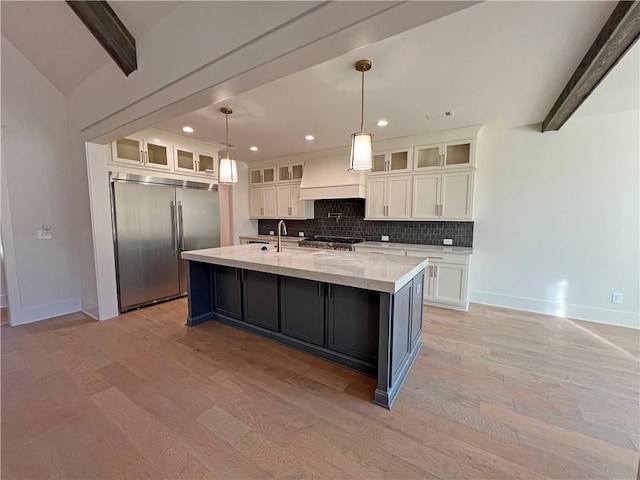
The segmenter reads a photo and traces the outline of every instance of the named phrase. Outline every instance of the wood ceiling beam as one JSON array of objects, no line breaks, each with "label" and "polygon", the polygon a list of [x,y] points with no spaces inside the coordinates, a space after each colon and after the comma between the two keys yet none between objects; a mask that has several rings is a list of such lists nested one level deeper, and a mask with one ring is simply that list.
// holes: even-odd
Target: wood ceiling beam
[{"label": "wood ceiling beam", "polygon": [[560,129],[564,124],[623,56],[626,51],[633,45],[640,35],[640,1],[619,1],[607,21],[542,123],[542,132]]},{"label": "wood ceiling beam", "polygon": [[124,25],[116,14],[106,1],[68,1],[66,2],[121,69],[127,76],[137,69],[137,61],[135,39]]}]

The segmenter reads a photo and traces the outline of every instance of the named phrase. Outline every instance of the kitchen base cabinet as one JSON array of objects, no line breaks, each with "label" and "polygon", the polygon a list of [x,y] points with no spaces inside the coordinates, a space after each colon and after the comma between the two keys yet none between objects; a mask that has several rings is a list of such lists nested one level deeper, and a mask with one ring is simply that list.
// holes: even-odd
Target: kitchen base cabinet
[{"label": "kitchen base cabinet", "polygon": [[234,267],[217,266],[213,270],[215,296],[215,311],[231,318],[238,319],[242,319],[242,286],[240,278],[240,270]]},{"label": "kitchen base cabinet", "polygon": [[432,292],[432,300],[435,302],[447,303],[460,306],[465,306],[467,269],[466,265],[459,265],[436,262],[433,266],[435,280]]},{"label": "kitchen base cabinet", "polygon": [[421,297],[424,272],[418,273],[394,294],[357,288],[194,261],[189,261],[189,315],[187,325],[194,326],[212,319],[265,337],[322,358],[376,377],[377,386],[373,395],[373,402],[386,408],[391,408],[422,345],[420,334],[423,316]]},{"label": "kitchen base cabinet", "polygon": [[243,318],[244,321],[261,327],[276,331],[278,330],[278,288],[277,277],[271,274],[248,270],[242,270],[241,275],[244,313]]},{"label": "kitchen base cabinet", "polygon": [[377,359],[379,308],[379,296],[376,292],[337,285],[329,285],[327,295],[327,347],[338,352],[373,363]]},{"label": "kitchen base cabinet", "polygon": [[280,276],[281,332],[286,335],[323,347],[325,343],[325,299],[324,292],[326,285],[320,282],[290,277]]},{"label": "kitchen base cabinet", "polygon": [[394,244],[382,248],[378,242],[370,242],[375,245],[367,245],[367,241],[363,244],[355,244],[355,252],[405,256],[424,258],[429,260],[422,286],[424,304],[445,308],[464,311],[468,311],[468,275],[470,258],[468,253],[458,253],[422,250],[413,250],[411,244]]}]

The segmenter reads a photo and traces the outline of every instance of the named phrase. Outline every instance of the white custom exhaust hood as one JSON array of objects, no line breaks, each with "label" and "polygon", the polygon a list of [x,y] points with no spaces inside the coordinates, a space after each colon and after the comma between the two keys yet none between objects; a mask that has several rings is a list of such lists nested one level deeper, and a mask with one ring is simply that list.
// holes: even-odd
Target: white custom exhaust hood
[{"label": "white custom exhaust hood", "polygon": [[365,198],[365,172],[349,172],[349,155],[342,155],[311,160],[305,162],[300,188],[300,200],[340,199],[347,198]]}]

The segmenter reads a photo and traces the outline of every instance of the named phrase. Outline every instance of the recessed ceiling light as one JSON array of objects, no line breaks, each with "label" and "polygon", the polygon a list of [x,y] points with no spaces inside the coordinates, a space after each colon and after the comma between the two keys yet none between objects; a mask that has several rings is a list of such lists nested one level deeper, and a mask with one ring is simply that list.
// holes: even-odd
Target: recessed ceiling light
[{"label": "recessed ceiling light", "polygon": [[189,126],[184,126],[182,130],[186,133],[193,133],[194,131],[194,129],[193,128]]},{"label": "recessed ceiling light", "polygon": [[252,146],[251,145],[250,150],[254,152],[257,151],[258,151],[258,147],[254,146]]},{"label": "recessed ceiling light", "polygon": [[382,127],[387,126],[389,121],[382,119],[376,122],[376,124],[377,126]]},{"label": "recessed ceiling light", "polygon": [[305,138],[308,141],[314,140],[315,137],[312,135],[306,135]]}]

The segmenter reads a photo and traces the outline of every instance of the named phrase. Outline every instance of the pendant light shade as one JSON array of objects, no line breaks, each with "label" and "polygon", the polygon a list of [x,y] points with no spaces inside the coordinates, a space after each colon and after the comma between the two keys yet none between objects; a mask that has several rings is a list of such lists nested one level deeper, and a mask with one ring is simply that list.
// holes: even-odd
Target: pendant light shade
[{"label": "pendant light shade", "polygon": [[229,151],[228,117],[228,115],[233,113],[232,109],[224,107],[219,110],[225,114],[226,134],[226,150],[224,158],[220,159],[218,181],[221,184],[233,184],[238,183],[238,177],[236,161],[230,158]]},{"label": "pendant light shade", "polygon": [[355,69],[362,73],[361,100],[361,126],[360,132],[352,134],[352,145],[350,162],[350,166],[349,170],[362,171],[371,170],[373,161],[372,146],[373,134],[364,132],[364,73],[372,68],[372,64],[370,60],[361,60],[355,63]]}]

